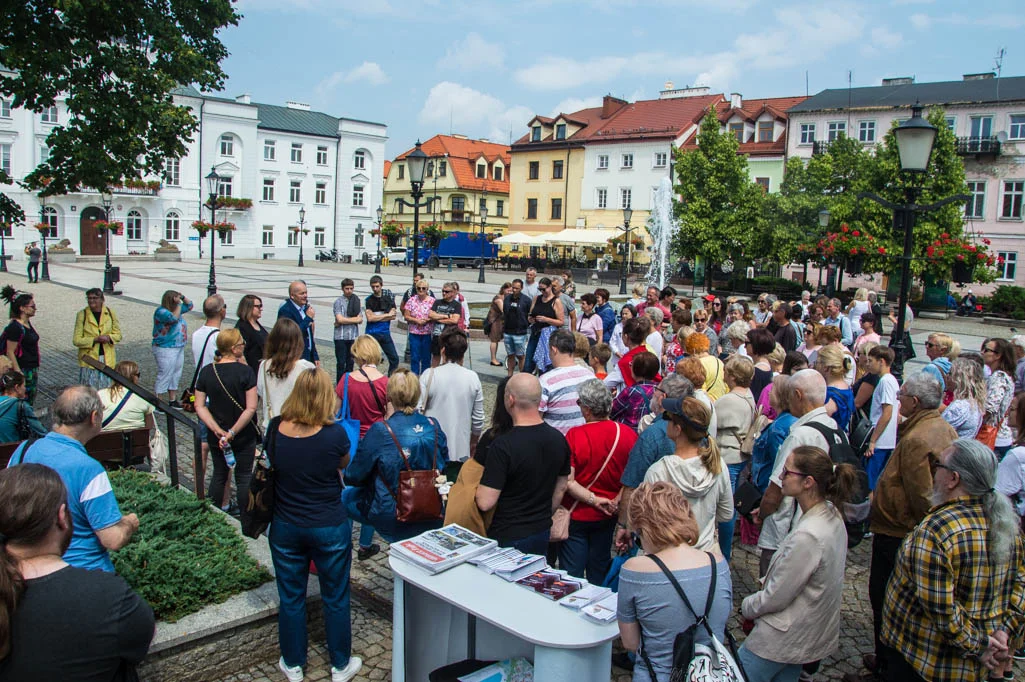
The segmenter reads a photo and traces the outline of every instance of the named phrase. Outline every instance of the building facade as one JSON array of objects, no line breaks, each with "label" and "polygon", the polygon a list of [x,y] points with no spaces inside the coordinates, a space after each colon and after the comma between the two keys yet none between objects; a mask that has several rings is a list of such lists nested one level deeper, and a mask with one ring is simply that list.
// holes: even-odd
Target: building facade
[{"label": "building facade", "polygon": [[[175,102],[188,107],[200,124],[181,159],[168,159],[162,177],[127,182],[114,189],[110,219],[125,223],[124,235],[111,235],[110,252],[116,255],[152,253],[163,239],[179,248],[184,258],[200,258],[210,246],[191,226],[195,220],[211,221],[205,178],[213,168],[221,178],[217,194],[232,198],[232,206],[217,210],[216,221],[236,224],[236,230],[219,236],[218,256],[242,258],[293,258],[299,254],[298,211],[305,208],[304,248],[336,248],[343,254],[361,257],[359,228],[371,229],[374,210],[381,201],[386,126],[311,111],[308,105],[290,102],[286,107],[253,103],[247,94],[234,99],[205,96],[189,86],[174,91]],[[15,185],[0,188],[26,210],[26,225],[6,229],[13,246],[8,252],[20,257],[23,245],[40,239],[35,222],[50,223],[47,241],[67,239],[74,250],[81,255],[102,255],[106,245],[93,224],[105,216],[98,192],[91,189],[43,199]],[[11,107],[9,102],[0,101],[0,164],[16,181],[24,178],[47,155],[46,138],[54,126],[66,124],[68,115],[63,103],[41,114]]]}]

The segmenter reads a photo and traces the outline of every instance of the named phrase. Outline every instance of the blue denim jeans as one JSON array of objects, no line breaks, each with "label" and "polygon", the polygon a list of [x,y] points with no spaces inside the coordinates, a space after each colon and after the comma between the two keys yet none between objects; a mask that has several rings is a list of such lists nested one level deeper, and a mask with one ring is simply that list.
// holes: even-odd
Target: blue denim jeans
[{"label": "blue denim jeans", "polygon": [[524,553],[534,554],[545,556],[548,548],[550,532],[550,528],[526,537],[514,540],[509,540],[497,539],[499,546],[504,547],[512,547]]},{"label": "blue denim jeans", "polygon": [[591,584],[601,585],[608,573],[611,563],[611,547],[617,519],[613,517],[602,521],[570,521],[568,538],[558,545],[559,567],[575,577],[586,578]]},{"label": "blue denim jeans", "polygon": [[279,596],[279,645],[284,662],[290,667],[306,665],[308,641],[306,605],[306,592],[311,559],[318,570],[328,652],[332,665],[340,669],[348,664],[351,654],[350,574],[352,549],[351,544],[352,525],[349,519],[337,526],[309,528],[300,527],[275,518],[270,526],[269,540]]},{"label": "blue denim jeans", "polygon": [[[732,519],[718,524],[719,542],[720,549],[728,563],[731,556],[734,531],[737,518],[736,512]],[[731,486],[731,490],[734,494],[737,488],[739,475],[746,465],[746,463],[742,462],[735,464],[727,464]]]},{"label": "blue denim jeans", "polygon": [[533,332],[531,332],[528,340],[523,370],[526,373],[533,373],[536,368],[536,364],[534,360],[534,355],[536,351],[540,336],[540,334]]},{"label": "blue denim jeans", "polygon": [[788,664],[771,661],[760,657],[752,653],[742,645],[737,653],[746,674],[748,682],[797,682],[801,673],[802,664]]},{"label": "blue denim jeans", "polygon": [[407,338],[410,349],[411,367],[414,374],[419,375],[431,367],[431,334],[414,334],[410,333]]},{"label": "blue denim jeans", "polygon": [[390,376],[395,370],[399,363],[399,359],[395,345],[390,333],[386,334],[370,334],[376,340],[377,340],[383,352],[389,363],[388,375]]}]

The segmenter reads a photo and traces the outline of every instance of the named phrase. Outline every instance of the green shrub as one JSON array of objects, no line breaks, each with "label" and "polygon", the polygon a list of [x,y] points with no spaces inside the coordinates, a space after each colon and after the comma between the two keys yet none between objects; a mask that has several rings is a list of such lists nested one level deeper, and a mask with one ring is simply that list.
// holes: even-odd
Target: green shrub
[{"label": "green shrub", "polygon": [[189,493],[158,484],[145,474],[128,469],[110,473],[111,483],[122,510],[138,514],[141,526],[130,544],[112,555],[116,571],[152,606],[158,620],[173,622],[210,604],[223,602],[232,595],[257,587],[271,579],[270,574],[247,554],[244,540],[219,512]]},{"label": "green shrub", "polygon": [[990,297],[979,297],[979,302],[987,313],[1019,320],[1025,319],[1025,288],[1011,285],[1001,285],[996,288]]}]

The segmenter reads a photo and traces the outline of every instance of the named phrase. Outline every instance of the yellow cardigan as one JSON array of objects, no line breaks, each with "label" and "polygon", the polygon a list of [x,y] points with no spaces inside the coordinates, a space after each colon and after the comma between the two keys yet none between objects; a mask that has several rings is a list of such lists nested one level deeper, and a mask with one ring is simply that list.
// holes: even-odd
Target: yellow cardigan
[{"label": "yellow cardigan", "polygon": [[114,343],[102,344],[105,363],[108,367],[115,367],[116,361],[115,344],[122,340],[122,335],[118,319],[113,310],[104,305],[101,312],[100,320],[98,324],[94,315],[87,307],[78,312],[73,335],[73,343],[78,349],[78,359],[81,367],[88,367],[81,358],[88,356],[98,361],[99,357],[100,344],[95,343],[96,337],[108,334]]}]

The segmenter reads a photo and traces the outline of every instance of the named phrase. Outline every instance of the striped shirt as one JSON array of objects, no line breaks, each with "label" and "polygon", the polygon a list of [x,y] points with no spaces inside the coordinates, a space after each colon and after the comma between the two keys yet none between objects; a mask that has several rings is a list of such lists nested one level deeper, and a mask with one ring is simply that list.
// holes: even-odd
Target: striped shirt
[{"label": "striped shirt", "polygon": [[539,409],[545,422],[558,430],[565,435],[571,428],[584,424],[585,420],[577,403],[578,397],[577,389],[580,384],[595,377],[591,369],[574,366],[554,368],[539,377],[542,393]]}]

